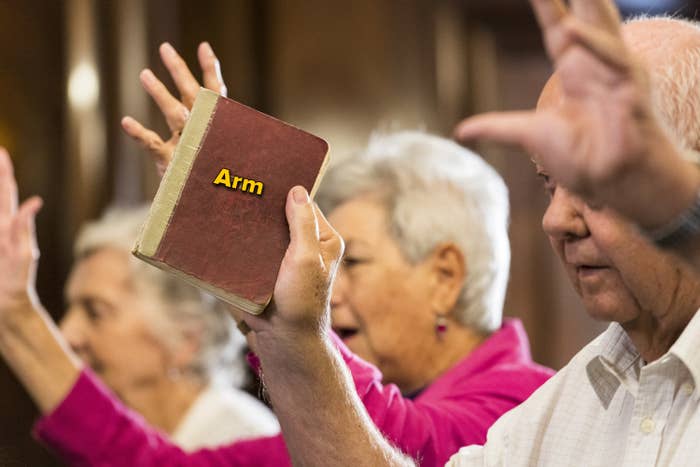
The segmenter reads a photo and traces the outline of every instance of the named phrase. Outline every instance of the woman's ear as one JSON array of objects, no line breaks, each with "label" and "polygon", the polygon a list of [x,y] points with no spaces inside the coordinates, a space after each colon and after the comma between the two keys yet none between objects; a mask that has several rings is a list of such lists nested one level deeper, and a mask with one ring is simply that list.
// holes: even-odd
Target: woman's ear
[{"label": "woman's ear", "polygon": [[190,369],[195,361],[200,350],[202,335],[201,336],[202,331],[199,329],[194,329],[188,328],[182,332],[182,335],[173,353],[173,365],[181,371],[186,371]]},{"label": "woman's ear", "polygon": [[456,244],[450,242],[438,245],[433,251],[430,257],[430,268],[433,279],[432,308],[436,314],[445,315],[453,310],[459,299],[467,274],[467,267],[465,257],[462,251]]}]

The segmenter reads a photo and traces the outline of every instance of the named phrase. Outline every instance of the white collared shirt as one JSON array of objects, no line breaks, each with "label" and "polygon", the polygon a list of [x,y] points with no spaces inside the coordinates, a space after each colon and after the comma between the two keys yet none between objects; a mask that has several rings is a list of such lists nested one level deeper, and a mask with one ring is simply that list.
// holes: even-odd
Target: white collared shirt
[{"label": "white collared shirt", "polygon": [[187,451],[192,451],[202,448],[226,445],[238,440],[266,436],[271,436],[277,434],[280,428],[277,420],[273,413],[262,403],[242,390],[220,384],[210,384],[197,398],[184,416],[171,436],[172,441]]},{"label": "white collared shirt", "polygon": [[619,324],[615,323],[578,353],[569,364],[533,394],[529,399],[500,418],[490,429],[485,446],[471,446],[463,448],[448,461],[448,467],[499,466],[578,466],[595,467],[700,466],[700,394],[696,387],[700,382],[700,313],[698,311],[671,348],[662,358],[645,365],[628,336]]}]

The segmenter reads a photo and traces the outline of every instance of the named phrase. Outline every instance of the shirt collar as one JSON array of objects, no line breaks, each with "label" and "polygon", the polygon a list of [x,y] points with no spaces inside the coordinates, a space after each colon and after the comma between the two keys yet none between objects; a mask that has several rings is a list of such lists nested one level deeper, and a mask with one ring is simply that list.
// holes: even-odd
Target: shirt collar
[{"label": "shirt collar", "polygon": [[[619,324],[613,322],[593,343],[595,354],[586,366],[587,375],[591,385],[603,406],[607,409],[615,393],[628,379],[629,372],[636,371],[640,361],[640,356],[628,335]],[[626,389],[633,391],[630,387]]]},{"label": "shirt collar", "polygon": [[[604,333],[593,342],[597,352],[586,366],[587,376],[602,405],[607,409],[616,391],[632,377],[638,377],[638,373],[633,376],[630,372],[637,371],[641,365],[641,357],[629,337],[620,324],[612,322]],[[696,312],[677,340],[660,360],[667,359],[669,354],[675,356],[688,369],[696,388],[700,383],[700,328],[700,313]],[[693,392],[695,400],[700,402],[700,389]],[[634,395],[634,389],[627,387]]]},{"label": "shirt collar", "polygon": [[[696,388],[700,385],[700,312],[696,312],[679,337],[669,350],[669,353],[675,355],[687,368],[693,380],[693,383]],[[700,400],[700,390],[694,390],[694,396],[696,400]]]}]

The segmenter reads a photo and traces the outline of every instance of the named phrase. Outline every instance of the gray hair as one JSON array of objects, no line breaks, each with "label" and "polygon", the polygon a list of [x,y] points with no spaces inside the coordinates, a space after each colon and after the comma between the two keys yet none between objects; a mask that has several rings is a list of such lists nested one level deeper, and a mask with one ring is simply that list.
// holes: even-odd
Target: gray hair
[{"label": "gray hair", "polygon": [[74,246],[74,254],[77,261],[105,247],[129,253],[132,283],[138,292],[147,297],[157,299],[156,306],[145,307],[144,319],[155,336],[166,346],[175,349],[186,337],[195,336],[198,340],[198,350],[190,370],[205,382],[222,381],[240,386],[244,385],[246,374],[242,353],[245,342],[243,337],[235,328],[235,323],[226,311],[226,305],[204,292],[165,272],[135,258],[130,253],[148,213],[148,207],[134,208],[112,208],[98,221],[86,225],[81,229]]},{"label": "gray hair", "polygon": [[[641,15],[625,20],[625,25],[641,24],[653,21],[667,22],[669,26],[691,28],[698,32],[698,38],[694,44],[677,50],[663,58],[661,63],[651,63],[650,79],[654,109],[659,115],[663,124],[683,149],[697,151],[700,147],[700,77],[700,24],[695,21],[678,18],[666,15],[656,16]],[[631,45],[633,50],[641,49],[658,48],[660,43],[656,35],[637,38]]]},{"label": "gray hair", "polygon": [[390,134],[377,134],[371,138],[366,148],[329,169],[319,190],[317,200],[322,210],[329,212],[340,204],[362,195],[378,195],[387,210],[390,233],[397,242],[404,256],[413,263],[421,261],[442,243],[453,242],[463,251],[468,267],[468,273],[454,311],[459,322],[482,332],[492,332],[501,326],[502,312],[509,272],[510,250],[507,230],[509,213],[508,191],[502,179],[494,169],[476,154],[448,140],[416,131],[404,131]]}]

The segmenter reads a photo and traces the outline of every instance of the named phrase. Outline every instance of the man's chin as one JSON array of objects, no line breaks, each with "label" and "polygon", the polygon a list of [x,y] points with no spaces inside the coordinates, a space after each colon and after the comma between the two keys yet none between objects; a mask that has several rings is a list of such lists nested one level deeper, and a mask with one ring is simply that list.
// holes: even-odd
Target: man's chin
[{"label": "man's chin", "polygon": [[596,321],[607,322],[616,322],[623,323],[635,318],[637,314],[636,311],[637,307],[627,300],[623,298],[602,294],[589,295],[583,294],[582,297],[584,307],[588,315]]}]

